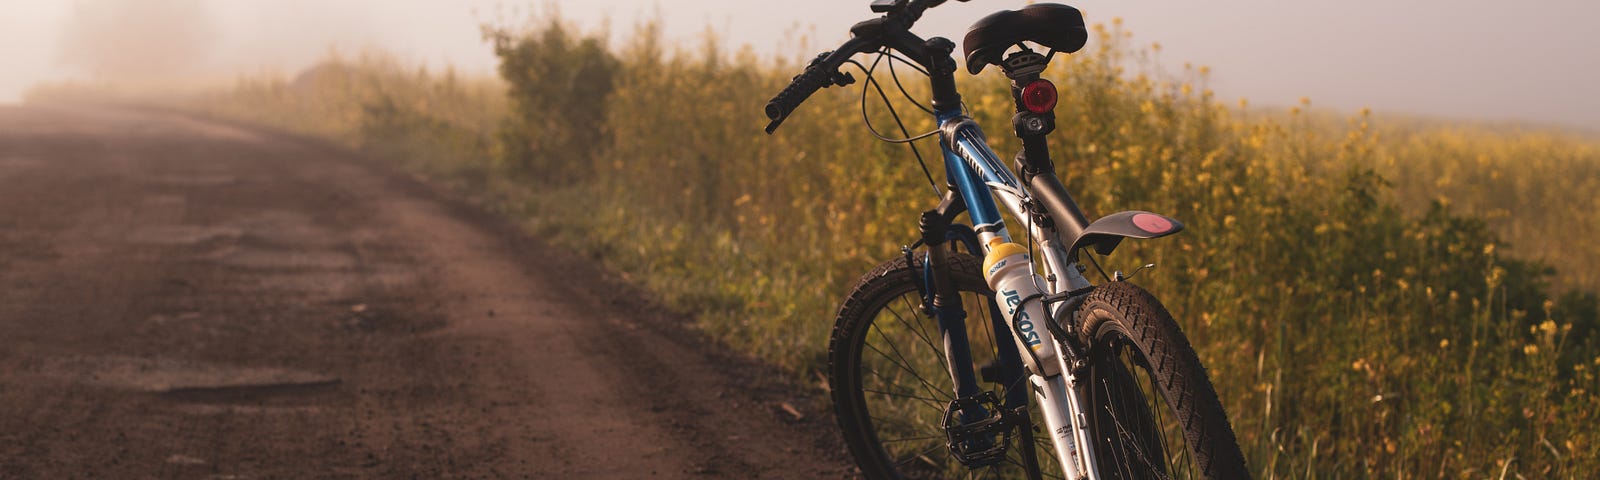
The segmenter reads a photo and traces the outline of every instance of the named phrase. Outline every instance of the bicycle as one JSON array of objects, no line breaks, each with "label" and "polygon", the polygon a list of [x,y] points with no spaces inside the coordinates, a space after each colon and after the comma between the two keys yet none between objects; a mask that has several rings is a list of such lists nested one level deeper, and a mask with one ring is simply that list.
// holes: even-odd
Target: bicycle
[{"label": "bicycle", "polygon": [[[1152,212],[1124,211],[1089,221],[1056,175],[1045,136],[1055,129],[1056,86],[1040,76],[1055,54],[1079,51],[1088,39],[1081,12],[1063,4],[1036,4],[983,17],[968,30],[962,45],[968,71],[974,75],[994,64],[1010,79],[1015,108],[1014,133],[1022,142],[1014,175],[988,145],[980,127],[966,115],[955,82],[954,42],[938,37],[923,39],[909,30],[922,14],[945,0],[875,0],[870,9],[884,15],[853,25],[849,41],[821,55],[765,106],[769,135],[811,94],[825,87],[851,85],[855,77],[840,70],[848,62],[863,70],[908,138],[889,139],[867,124],[879,139],[907,143],[937,134],[947,180],[938,205],[920,216],[917,241],[861,278],[841,306],[829,343],[829,384],[839,424],[859,468],[869,479],[962,476],[1091,479],[1250,478],[1229,421],[1195,352],[1160,301],[1118,272],[1093,285],[1078,260],[1089,250],[1108,256],[1123,240],[1165,237],[1185,228],[1180,221]],[[911,137],[872,73],[886,57],[891,72],[898,61],[928,75],[937,130]],[[999,206],[1024,225],[1028,246],[1013,242]],[[871,69],[850,58],[857,54],[878,54]],[[971,225],[957,220],[965,212]]]}]

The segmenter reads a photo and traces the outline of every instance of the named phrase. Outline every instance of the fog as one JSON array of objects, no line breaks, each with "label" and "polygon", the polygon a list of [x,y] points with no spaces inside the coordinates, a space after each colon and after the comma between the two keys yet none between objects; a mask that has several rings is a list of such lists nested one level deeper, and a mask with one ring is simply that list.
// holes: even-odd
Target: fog
[{"label": "fog", "polygon": [[480,22],[495,19],[502,8],[490,1],[263,0],[0,0],[0,57],[5,59],[5,69],[0,71],[0,102],[16,102],[31,84],[66,80],[91,81],[204,83],[230,79],[242,74],[290,74],[334,52],[353,54],[366,49],[384,50],[409,61],[437,66],[451,65],[471,72],[489,74],[494,70],[493,56],[480,37]]},{"label": "fog", "polygon": [[[1385,112],[1486,120],[1512,120],[1600,129],[1600,97],[1591,90],[1600,83],[1600,43],[1591,40],[1588,22],[1600,15],[1600,3],[1565,0],[1512,4],[1474,0],[1279,2],[1267,0],[1215,0],[1204,2],[1141,2],[1085,0],[1068,3],[1081,7],[1092,23],[1121,16],[1139,44],[1162,43],[1156,67],[1176,72],[1185,62],[1213,67],[1210,85],[1224,99],[1247,97],[1256,105],[1288,105],[1309,96],[1316,106],[1348,111],[1367,106]],[[823,49],[844,39],[850,23],[870,16],[865,0],[721,0],[687,1],[615,0],[528,2],[421,0],[0,0],[0,102],[17,101],[28,86],[43,81],[113,77],[161,82],[226,78],[241,72],[292,73],[334,50],[349,53],[369,47],[393,52],[410,61],[491,73],[495,60],[481,40],[479,24],[489,21],[504,23],[553,8],[567,18],[593,29],[608,23],[618,37],[641,19],[662,18],[668,38],[698,42],[709,26],[731,47],[746,44],[761,54],[794,56],[808,48]],[[945,5],[928,13],[918,32],[959,39],[967,24],[996,9],[1021,7],[1023,0],[977,0]]]}]

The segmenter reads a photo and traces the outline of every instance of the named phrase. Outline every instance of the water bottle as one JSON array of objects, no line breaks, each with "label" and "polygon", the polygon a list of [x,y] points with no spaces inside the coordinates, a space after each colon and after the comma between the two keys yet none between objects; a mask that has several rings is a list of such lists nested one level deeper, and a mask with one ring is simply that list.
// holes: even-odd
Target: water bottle
[{"label": "water bottle", "polygon": [[[1048,321],[1042,300],[1035,296],[1041,293],[1038,286],[1044,281],[1034,274],[1027,248],[1015,243],[1002,243],[998,238],[991,242],[991,248],[984,259],[983,270],[988,284],[996,293],[996,300],[1013,332],[1024,361],[1032,372],[1049,377],[1059,373],[1060,368],[1053,339],[1044,322]],[[1033,355],[1026,355],[1029,350]]]}]

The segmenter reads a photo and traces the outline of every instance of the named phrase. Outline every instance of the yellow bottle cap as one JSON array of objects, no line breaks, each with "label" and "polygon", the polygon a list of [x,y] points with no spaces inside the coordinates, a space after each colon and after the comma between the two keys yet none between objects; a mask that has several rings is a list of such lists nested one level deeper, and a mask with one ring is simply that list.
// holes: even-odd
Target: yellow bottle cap
[{"label": "yellow bottle cap", "polygon": [[1022,254],[1027,255],[1028,249],[1016,243],[999,243],[997,238],[996,244],[991,244],[991,250],[986,254],[983,266],[983,272],[986,277],[994,264],[1007,257],[1018,254]]}]

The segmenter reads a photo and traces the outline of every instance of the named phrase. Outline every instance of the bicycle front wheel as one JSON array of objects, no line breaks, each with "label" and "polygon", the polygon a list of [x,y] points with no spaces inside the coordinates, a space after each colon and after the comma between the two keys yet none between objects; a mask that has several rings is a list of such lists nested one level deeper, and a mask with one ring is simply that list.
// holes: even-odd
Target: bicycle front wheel
[{"label": "bicycle front wheel", "polygon": [[1079,387],[1089,406],[1095,456],[1102,479],[1130,480],[1141,479],[1246,479],[1250,477],[1228,419],[1210,381],[1195,352],[1165,308],[1152,295],[1136,286],[1119,280],[1098,286],[1078,309],[1080,341],[1089,346],[1090,366]]},{"label": "bicycle front wheel", "polygon": [[[918,283],[922,276],[922,253],[909,260],[900,258],[881,264],[860,280],[841,308],[829,345],[830,383],[835,410],[849,448],[866,478],[1035,478],[1041,470],[1044,478],[1061,478],[1061,469],[1050,455],[1050,439],[1033,427],[1018,427],[1009,438],[1003,461],[973,468],[960,462],[951,452],[944,422],[955,389],[936,320],[923,311]],[[979,260],[969,255],[951,253],[948,271],[967,314],[965,324],[972,366],[995,365],[1001,348],[1016,348],[1011,337],[996,338],[992,323],[1000,312],[993,307],[992,294],[979,272]],[[1003,400],[1009,398],[1027,405],[1027,381],[1017,374],[1012,379],[980,381],[980,388]],[[1042,424],[1034,417],[1031,425]]]}]

